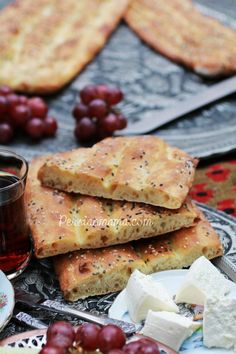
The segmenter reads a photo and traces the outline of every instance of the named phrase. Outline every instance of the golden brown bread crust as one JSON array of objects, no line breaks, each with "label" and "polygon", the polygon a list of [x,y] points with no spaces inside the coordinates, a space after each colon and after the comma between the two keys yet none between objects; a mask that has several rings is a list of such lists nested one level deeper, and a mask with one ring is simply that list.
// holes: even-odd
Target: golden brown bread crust
[{"label": "golden brown bread crust", "polygon": [[86,149],[79,149],[54,155],[43,165],[39,171],[39,178],[44,185],[69,192],[79,193],[86,195],[100,196],[115,200],[123,200],[140,202],[163,207],[170,209],[176,209],[180,208],[187,196],[193,181],[196,164],[196,160],[181,150],[170,146],[162,140],[154,136],[145,136],[108,138],[96,144],[92,148]]},{"label": "golden brown bread crust", "polygon": [[116,247],[111,247],[98,250],[84,251],[80,251],[60,256],[54,258],[54,266],[59,279],[61,289],[66,299],[72,301],[92,295],[98,295],[123,289],[128,281],[131,272],[136,268],[147,274],[163,270],[176,269],[191,265],[194,260],[203,255],[209,259],[222,255],[223,251],[221,243],[218,236],[204,216],[201,214],[201,219],[196,226],[184,229],[156,238],[145,240],[136,241],[131,244],[120,245],[118,251]]},{"label": "golden brown bread crust", "polygon": [[103,47],[112,31],[115,29],[127,6],[128,0],[40,0],[16,0],[0,12],[0,84],[5,84],[19,91],[44,94],[54,92],[61,88],[80,72],[87,63],[92,60],[98,51]]},{"label": "golden brown bread crust", "polygon": [[148,240],[138,241],[135,244],[135,249],[137,253],[145,263],[147,268],[147,272],[150,273],[163,270],[180,268],[188,266],[192,264],[194,260],[203,255],[209,259],[222,255],[223,249],[218,236],[210,224],[201,212],[199,212],[200,220],[195,226],[179,230],[158,238],[153,238]]},{"label": "golden brown bread crust", "polygon": [[70,253],[64,256],[58,256],[54,258],[55,269],[60,281],[61,288],[66,299],[71,301],[75,301],[80,298],[85,298],[89,296],[105,294],[113,291],[117,291],[124,288],[130,275],[134,269],[145,270],[145,264],[136,254],[133,248],[130,244],[123,245],[110,247],[94,250],[87,250]]},{"label": "golden brown bread crust", "polygon": [[225,27],[216,20],[212,18],[202,15],[193,5],[191,0],[131,0],[130,4],[125,14],[125,19],[129,26],[145,41],[155,49],[172,60],[188,66],[200,74],[209,76],[230,74],[236,72],[236,32],[232,29]]},{"label": "golden brown bread crust", "polygon": [[192,226],[198,218],[198,214],[195,205],[188,199],[181,208],[176,210],[171,211],[163,208],[137,203],[114,201],[100,198],[64,193],[51,188],[43,187],[37,177],[38,170],[42,166],[46,159],[45,157],[34,159],[30,165],[25,195],[27,208],[27,215],[34,242],[36,256],[40,258],[82,249],[96,248],[128,242],[137,239],[155,236],[185,227]]}]

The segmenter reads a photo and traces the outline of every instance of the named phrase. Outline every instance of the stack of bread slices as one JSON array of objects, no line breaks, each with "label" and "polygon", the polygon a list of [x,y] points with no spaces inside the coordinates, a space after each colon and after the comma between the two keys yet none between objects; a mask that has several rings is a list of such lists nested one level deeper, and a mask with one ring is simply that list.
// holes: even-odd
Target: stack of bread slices
[{"label": "stack of bread slices", "polygon": [[149,274],[157,271],[190,266],[194,260],[203,255],[210,259],[222,254],[222,246],[219,238],[209,223],[188,196],[193,181],[197,161],[181,150],[174,148],[155,136],[140,136],[138,137],[126,137],[108,138],[96,144],[91,148],[83,148],[36,159],[31,163],[26,191],[27,215],[34,242],[35,253],[38,258],[53,257],[55,269],[65,298],[72,301],[94,295],[98,295],[120,290],[125,287],[130,275],[134,269],[138,269],[144,273]]}]

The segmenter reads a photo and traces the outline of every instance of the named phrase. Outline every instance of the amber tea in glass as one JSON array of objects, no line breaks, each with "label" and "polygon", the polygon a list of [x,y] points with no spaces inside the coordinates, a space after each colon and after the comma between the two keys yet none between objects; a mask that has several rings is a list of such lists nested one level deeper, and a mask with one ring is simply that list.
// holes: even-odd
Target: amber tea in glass
[{"label": "amber tea in glass", "polygon": [[28,165],[24,158],[10,151],[0,149],[0,269],[11,279],[20,274],[26,267],[29,261],[31,253],[31,243],[26,218],[24,202],[24,194],[28,169]]}]

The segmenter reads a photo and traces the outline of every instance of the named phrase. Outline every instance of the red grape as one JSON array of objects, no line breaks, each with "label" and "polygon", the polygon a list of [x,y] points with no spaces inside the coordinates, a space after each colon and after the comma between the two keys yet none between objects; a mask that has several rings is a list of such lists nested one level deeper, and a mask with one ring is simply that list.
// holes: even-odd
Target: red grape
[{"label": "red grape", "polygon": [[77,121],[84,117],[87,117],[88,115],[88,108],[85,104],[81,103],[78,103],[74,108],[72,113],[74,117]]},{"label": "red grape", "polygon": [[13,131],[12,127],[7,123],[3,123],[1,124],[0,125],[0,142],[1,144],[5,144],[9,142],[13,137],[14,132]]},{"label": "red grape", "polygon": [[43,349],[40,350],[39,354],[67,354],[68,352],[68,351],[62,348],[60,348],[58,347],[45,345],[43,348]]},{"label": "red grape", "polygon": [[98,130],[97,135],[99,139],[104,139],[108,137],[112,136],[112,133],[107,133],[109,132],[105,131],[102,125],[103,125],[103,122],[100,122],[102,123],[98,125],[97,130],[97,132]]},{"label": "red grape", "polygon": [[105,116],[107,112],[107,108],[106,104],[103,100],[99,99],[95,99],[89,103],[89,116],[91,117],[95,117],[99,119],[101,119]]},{"label": "red grape", "polygon": [[101,126],[104,130],[105,131],[111,134],[116,130],[117,130],[119,126],[118,127],[118,123],[117,116],[115,114],[111,113],[109,115],[105,117],[101,123]]},{"label": "red grape", "polygon": [[[57,123],[56,119],[47,115],[48,107],[45,101],[40,97],[36,97],[28,98],[27,96],[15,94],[13,90],[8,87],[3,85],[4,86],[0,86],[0,121],[6,124],[1,125],[0,138],[0,143],[6,143],[12,139],[14,131],[12,129],[16,127],[23,128],[23,126],[26,133],[33,138],[38,139],[44,136],[54,136],[56,132],[57,128]],[[40,122],[41,119],[44,122]]]},{"label": "red grape", "polygon": [[125,354],[125,352],[123,350],[119,349],[114,349],[110,351],[106,354]]},{"label": "red grape", "polygon": [[30,116],[30,111],[28,107],[28,106],[21,104],[19,105],[13,106],[10,111],[10,115],[15,126],[24,126],[27,122]]},{"label": "red grape", "polygon": [[127,120],[124,116],[123,114],[119,114],[118,116],[117,114],[117,123],[118,127],[117,129],[121,130],[125,128],[126,128],[127,124]]},{"label": "red grape", "polygon": [[110,87],[108,91],[107,97],[106,99],[108,104],[111,105],[115,105],[122,101],[123,97],[123,93],[122,92],[119,88],[111,87]]},{"label": "red grape", "polygon": [[0,123],[7,123],[11,124],[10,120],[8,115],[4,115],[0,114]]},{"label": "red grape", "polygon": [[12,93],[13,92],[11,88],[5,85],[1,85],[3,86],[0,86],[0,96],[5,96]]},{"label": "red grape", "polygon": [[139,349],[141,345],[139,341],[134,341],[132,342],[131,342],[127,344],[123,347],[123,351],[127,354],[137,354],[139,353]]},{"label": "red grape", "polygon": [[67,349],[73,345],[73,342],[69,336],[61,335],[62,334],[58,334],[53,336],[49,338],[48,337],[47,344],[50,346],[52,346]]},{"label": "red grape", "polygon": [[76,105],[73,110],[72,113],[77,122],[75,129],[75,136],[82,142],[87,142],[95,138],[99,140],[113,135],[114,131],[124,129],[127,125],[127,120],[120,112],[116,113],[112,106],[120,102],[123,98],[123,93],[119,88],[111,87],[104,84],[98,85],[88,85],[80,91],[81,102]]},{"label": "red grape", "polygon": [[139,353],[142,354],[161,354],[161,353],[157,345],[158,344],[153,343],[149,342],[151,343],[141,344],[141,345],[139,349]]},{"label": "red grape", "polygon": [[75,135],[78,139],[79,140],[83,142],[86,142],[94,138],[95,138],[97,130],[96,125],[92,120],[86,117],[83,117],[77,124],[75,130]]},{"label": "red grape", "polygon": [[142,344],[152,344],[157,345],[157,343],[153,340],[151,338],[145,337],[141,337],[143,338],[138,339],[138,342]]},{"label": "red grape", "polygon": [[105,102],[108,94],[108,91],[109,89],[107,85],[98,85],[97,88],[97,96],[98,98],[104,100]]},{"label": "red grape", "polygon": [[6,96],[8,103],[9,109],[10,111],[12,107],[17,105],[18,103],[19,105],[19,96],[13,93],[10,94]]},{"label": "red grape", "polygon": [[84,104],[88,104],[97,97],[97,92],[96,85],[87,85],[80,91],[80,95],[81,99]]},{"label": "red grape", "polygon": [[8,109],[8,102],[6,97],[4,96],[0,96],[0,115],[6,114]]},{"label": "red grape", "polygon": [[123,349],[125,353],[126,354],[160,354],[160,352],[157,344],[152,340],[148,338],[142,338],[142,339],[135,341],[129,343],[124,346]]},{"label": "red grape", "polygon": [[26,127],[26,131],[29,135],[29,136],[33,138],[38,139],[42,138],[44,133],[44,122],[39,118],[32,118],[32,119],[28,121]]},{"label": "red grape", "polygon": [[75,337],[75,332],[73,327],[69,322],[63,321],[58,321],[49,326],[49,327],[47,331],[47,339],[50,339],[57,335],[59,335],[70,338],[70,341],[73,342]]},{"label": "red grape", "polygon": [[24,104],[24,105],[28,104],[28,98],[27,97],[23,95],[19,95],[18,98],[20,104]]},{"label": "red grape", "polygon": [[58,127],[56,119],[50,116],[48,116],[44,119],[43,124],[44,122],[44,134],[47,136],[54,136],[57,130],[57,126]]},{"label": "red grape", "polygon": [[47,105],[42,98],[38,97],[34,97],[28,100],[28,102],[29,108],[30,106],[31,114],[32,116],[40,118],[45,118],[46,115],[48,111],[48,109]]},{"label": "red grape", "polygon": [[98,342],[98,348],[103,352],[107,352],[113,349],[118,349],[122,348],[125,343],[126,339],[125,335],[121,328],[115,325],[107,325],[102,328],[99,335]]},{"label": "red grape", "polygon": [[76,336],[76,343],[78,343],[84,350],[88,351],[92,351],[97,349],[98,347],[98,339],[100,331],[101,331],[101,327],[95,324],[89,323],[85,323],[80,326],[77,331]]}]

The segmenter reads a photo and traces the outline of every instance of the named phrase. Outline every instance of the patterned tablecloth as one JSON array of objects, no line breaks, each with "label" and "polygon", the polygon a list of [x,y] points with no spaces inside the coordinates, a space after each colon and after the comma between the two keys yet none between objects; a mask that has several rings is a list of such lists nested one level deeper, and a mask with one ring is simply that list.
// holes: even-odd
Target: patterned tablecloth
[{"label": "patterned tablecloth", "polygon": [[224,157],[213,163],[209,163],[199,167],[196,172],[195,181],[191,193],[192,198],[199,202],[207,204],[220,210],[225,212],[230,215],[236,217],[236,160],[233,158]]}]

